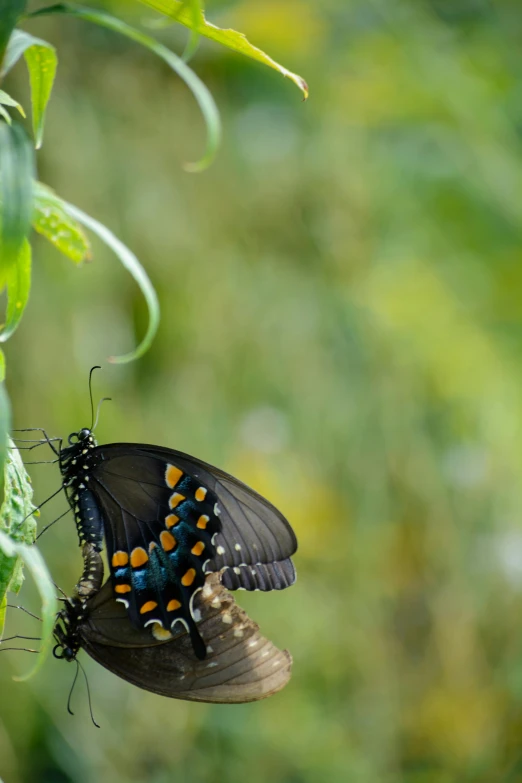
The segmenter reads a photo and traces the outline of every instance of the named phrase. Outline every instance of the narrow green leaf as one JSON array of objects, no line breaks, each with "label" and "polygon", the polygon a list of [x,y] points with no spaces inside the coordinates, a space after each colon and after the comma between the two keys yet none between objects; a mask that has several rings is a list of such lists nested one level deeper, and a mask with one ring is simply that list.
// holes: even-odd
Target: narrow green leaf
[{"label": "narrow green leaf", "polygon": [[43,132],[46,108],[49,100],[57,68],[57,57],[55,48],[47,43],[38,39],[32,39],[36,42],[27,47],[24,54],[29,72],[31,90],[33,131],[36,150],[41,147],[43,139]]},{"label": "narrow green leaf", "polygon": [[0,116],[2,116],[9,126],[10,125],[12,124],[12,121],[10,116],[6,109],[5,110],[1,104],[0,105]]},{"label": "narrow green leaf", "polygon": [[16,108],[25,119],[25,113],[23,107],[7,93],[0,89],[0,104],[11,106]]},{"label": "narrow green leaf", "polygon": [[22,127],[16,123],[11,126],[0,122],[0,274],[15,262],[24,239],[28,233],[33,210],[32,199],[32,183],[34,172],[34,154],[28,138]]},{"label": "narrow green leaf", "polygon": [[118,357],[110,357],[109,361],[116,363],[130,362],[140,357],[148,350],[157,331],[159,320],[159,305],[156,293],[145,271],[134,254],[106,227],[76,207],[63,200],[49,188],[41,183],[35,183],[35,191],[39,198],[42,193],[51,202],[56,203],[63,212],[95,233],[117,256],[123,265],[130,273],[137,283],[145,298],[149,312],[149,324],[144,338],[135,350],[128,354]]},{"label": "narrow green leaf", "polygon": [[45,113],[54,81],[57,65],[57,57],[55,48],[47,42],[20,30],[15,30],[9,43],[0,77],[6,74],[14,65],[23,53],[25,58],[29,73],[31,87],[32,119],[35,146],[38,150],[42,144]]},{"label": "narrow green leaf", "polygon": [[[0,67],[5,58],[6,48],[10,40],[13,30],[25,10],[26,0],[0,0]],[[0,79],[3,73],[0,70]]]},{"label": "narrow green leaf", "polygon": [[0,383],[3,383],[5,379],[6,373],[6,368],[5,355],[2,349],[0,347]]},{"label": "narrow green leaf", "polygon": [[41,628],[42,638],[39,655],[36,663],[26,675],[13,678],[19,681],[25,680],[32,676],[42,665],[53,641],[52,635],[58,608],[53,582],[45,563],[39,551],[34,545],[30,546],[26,544],[13,541],[6,533],[0,530],[0,548],[7,557],[14,558],[20,557],[31,573],[34,579],[42,601],[42,624]]},{"label": "narrow green leaf", "polygon": [[91,259],[91,250],[89,240],[80,225],[67,214],[63,207],[63,203],[54,192],[40,183],[34,183],[34,203],[33,228],[47,239],[61,252],[75,263],[79,263]]},{"label": "narrow green leaf", "polygon": [[95,233],[106,245],[110,247],[137,283],[146,301],[149,313],[149,323],[145,336],[135,350],[127,354],[117,357],[109,357],[109,361],[115,363],[127,363],[140,357],[148,350],[157,331],[160,316],[158,299],[155,291],[145,271],[134,254],[106,227],[71,204],[63,202],[64,209],[73,217]]},{"label": "narrow green leaf", "polygon": [[[172,69],[186,84],[192,92],[201,110],[207,129],[207,145],[202,159],[196,163],[184,165],[186,169],[192,171],[200,171],[209,166],[215,156],[221,138],[221,125],[218,110],[210,92],[206,86],[183,60],[153,38],[133,28],[121,21],[105,13],[81,6],[75,6],[67,4],[57,4],[34,12],[30,16],[34,17],[42,15],[61,13],[66,14],[89,21],[117,32],[149,49],[168,64]],[[188,10],[189,16],[192,11]]]},{"label": "narrow green leaf", "polygon": [[201,11],[196,27],[192,8],[188,7],[189,3],[178,0],[141,0],[142,3],[167,16],[203,36],[219,43],[236,52],[260,62],[277,71],[294,82],[303,93],[305,100],[308,96],[308,85],[302,77],[290,71],[275,61],[264,52],[250,43],[245,35],[232,29],[222,29],[210,23],[206,20],[203,12]]},{"label": "narrow green leaf", "polygon": [[182,59],[186,64],[190,61],[198,49],[201,36],[198,30],[201,18],[203,17],[203,10],[201,0],[185,0],[182,4],[184,8],[187,7],[191,15],[191,23],[189,39],[182,55]]},{"label": "narrow green leaf", "polygon": [[25,239],[19,252],[17,262],[6,269],[3,277],[0,281],[7,286],[7,307],[6,322],[0,333],[0,342],[5,342],[12,336],[19,324],[29,297],[31,278],[31,247],[29,242]]}]

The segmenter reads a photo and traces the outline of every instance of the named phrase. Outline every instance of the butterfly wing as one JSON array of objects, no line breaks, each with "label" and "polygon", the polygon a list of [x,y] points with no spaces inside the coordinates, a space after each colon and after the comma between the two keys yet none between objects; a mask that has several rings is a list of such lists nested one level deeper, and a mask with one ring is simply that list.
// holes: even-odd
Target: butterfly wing
[{"label": "butterfly wing", "polygon": [[195,595],[203,586],[206,573],[221,570],[224,585],[230,589],[281,589],[295,582],[295,572],[290,556],[298,548],[295,536],[288,522],[271,504],[245,485],[220,470],[180,452],[142,444],[112,444],[94,449],[89,486],[101,508],[112,579],[117,600],[125,605],[132,623],[138,628],[161,623],[165,629],[172,629],[178,622],[190,632],[195,652],[201,658],[205,657],[205,645],[196,627],[193,606]]},{"label": "butterfly wing", "polygon": [[[220,585],[219,574],[208,575],[203,590],[198,593],[194,601],[194,610],[198,619],[198,631],[206,641],[208,657],[203,661],[195,657],[190,636],[185,632],[180,632],[168,639],[152,639],[147,631],[134,628],[128,621],[124,608],[114,600],[110,583],[106,582],[98,594],[88,602],[88,616],[79,629],[83,647],[96,661],[120,677],[139,687],[165,696],[193,701],[225,703],[241,703],[262,699],[282,689],[290,677],[292,659],[288,652],[279,650],[261,634],[258,627],[235,602],[231,595]],[[165,635],[163,629],[158,628],[159,636]]]},{"label": "butterfly wing", "polygon": [[214,537],[221,527],[216,511],[217,498],[195,479],[173,464],[141,452],[136,446],[114,451],[107,457],[104,450],[96,449],[94,465],[90,471],[90,487],[102,511],[109,563],[115,596],[126,608],[135,627],[145,627],[159,623],[167,630],[179,623],[190,632],[195,651],[202,658],[206,657],[204,644],[196,628],[193,607],[194,597],[204,584],[205,568],[215,552]]},{"label": "butterfly wing", "polygon": [[[223,582],[228,589],[265,590],[284,589],[295,582],[295,570],[290,557],[297,551],[297,539],[288,521],[272,504],[238,479],[215,467],[182,452],[146,445],[139,445],[134,448],[164,463],[171,462],[211,491],[217,499],[220,512],[221,529],[215,537],[215,554],[206,567],[207,572],[223,570]],[[115,444],[102,449],[108,453],[126,448],[126,444]]]}]

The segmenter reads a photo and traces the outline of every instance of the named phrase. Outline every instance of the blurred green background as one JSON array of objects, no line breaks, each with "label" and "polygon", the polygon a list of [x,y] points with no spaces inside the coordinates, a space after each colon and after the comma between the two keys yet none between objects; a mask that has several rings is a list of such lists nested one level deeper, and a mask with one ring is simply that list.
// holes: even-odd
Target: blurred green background
[{"label": "blurred green background", "polygon": [[[522,265],[522,11],[518,0],[246,0],[230,4],[208,2],[209,20],[238,29],[310,84],[311,98],[303,104],[296,87],[266,68],[204,43],[192,64],[210,87],[223,114],[224,142],[215,164],[202,175],[186,174],[181,165],[202,153],[205,132],[192,95],[152,54],[104,30],[61,17],[26,24],[25,28],[57,45],[60,62],[43,148],[38,155],[39,176],[61,195],[106,224],[138,254],[160,294],[163,321],[153,348],[138,364],[109,366],[105,357],[131,349],[146,326],[145,306],[131,278],[98,242],[93,263],[78,269],[37,237],[32,298],[19,331],[7,346],[8,380],[16,426],[41,426],[60,436],[89,424],[87,377],[91,364],[104,363],[94,393],[114,398],[101,410],[99,441],[133,440],[170,445],[224,467],[269,496],[291,519],[300,541],[297,585],[283,594],[238,596],[269,637],[294,654],[294,674],[286,690],[266,701],[244,706],[204,706],[163,699],[126,684],[84,656],[100,731],[91,725],[83,682],[74,693],[74,718],[65,711],[74,669],[52,659],[27,683],[12,681],[33,662],[28,654],[6,652],[0,660],[0,775],[6,783],[90,783],[94,781],[178,783],[339,783],[451,783],[522,780]],[[74,525],[68,517],[43,536],[40,547],[59,586],[70,592],[82,568]],[[56,465],[32,468],[37,501],[60,486]],[[7,79],[5,89],[29,105],[23,62]],[[152,17],[140,4],[112,3],[112,9],[136,21]],[[157,35],[179,52],[187,34],[172,27]],[[12,610],[10,627],[34,633],[35,625]],[[42,512],[42,525],[66,509],[63,497]],[[19,599],[25,606],[39,607],[28,582]]]}]

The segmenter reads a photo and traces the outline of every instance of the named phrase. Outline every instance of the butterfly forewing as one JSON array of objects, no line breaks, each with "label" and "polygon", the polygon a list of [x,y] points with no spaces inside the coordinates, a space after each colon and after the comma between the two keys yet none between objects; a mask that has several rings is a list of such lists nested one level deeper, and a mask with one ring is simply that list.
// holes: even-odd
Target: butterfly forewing
[{"label": "butterfly forewing", "polygon": [[[207,567],[209,571],[218,571],[227,567],[231,568],[260,563],[277,563],[288,560],[297,550],[297,542],[294,532],[285,517],[268,501],[239,480],[215,467],[181,452],[151,446],[141,445],[139,449],[164,460],[170,460],[186,473],[199,481],[213,492],[217,498],[220,512],[221,530],[216,537],[216,554]],[[103,447],[104,451],[124,447],[117,444],[109,447]],[[239,585],[247,589],[259,589],[249,587],[249,579]],[[285,568],[286,578],[290,579],[289,569]],[[292,580],[284,585],[292,584],[295,579],[295,571]]]}]

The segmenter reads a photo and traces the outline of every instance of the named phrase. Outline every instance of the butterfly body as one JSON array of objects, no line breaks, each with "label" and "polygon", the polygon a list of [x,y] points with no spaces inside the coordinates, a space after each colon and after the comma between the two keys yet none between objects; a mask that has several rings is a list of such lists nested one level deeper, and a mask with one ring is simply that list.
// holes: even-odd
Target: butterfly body
[{"label": "butterfly body", "polygon": [[73,509],[81,545],[90,544],[98,553],[106,543],[114,598],[123,605],[133,626],[138,629],[162,627],[167,633],[181,627],[188,630],[196,656],[206,658],[206,646],[198,630],[199,611],[194,602],[203,587],[207,573],[220,572],[223,585],[230,589],[265,590],[282,589],[295,582],[295,571],[290,557],[298,546],[287,520],[267,501],[245,485],[222,471],[184,453],[156,446],[123,443],[98,446],[91,430],[83,429],[69,437],[69,446],[60,450],[60,467],[67,496]]}]

